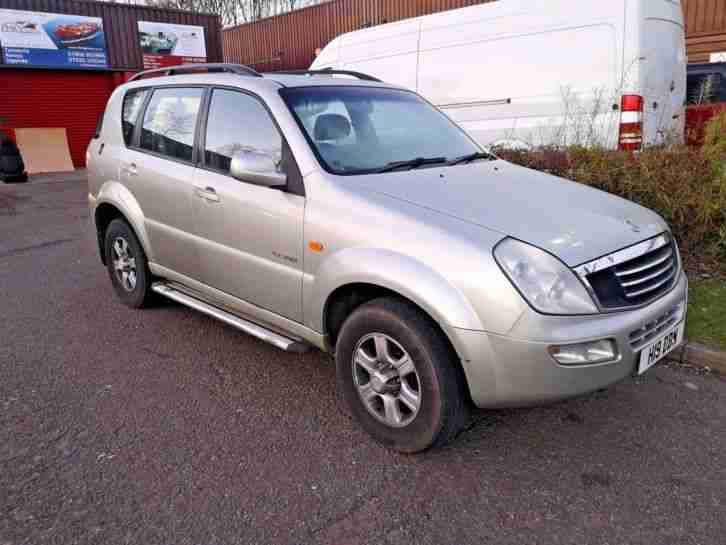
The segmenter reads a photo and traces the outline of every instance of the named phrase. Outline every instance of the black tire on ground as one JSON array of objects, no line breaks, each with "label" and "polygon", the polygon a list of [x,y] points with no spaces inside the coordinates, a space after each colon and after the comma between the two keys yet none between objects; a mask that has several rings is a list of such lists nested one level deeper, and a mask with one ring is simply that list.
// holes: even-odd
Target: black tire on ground
[{"label": "black tire on ground", "polygon": [[26,173],[21,175],[0,175],[0,181],[1,181],[7,184],[11,184],[26,183],[28,182],[28,177]]},{"label": "black tire on ground", "polygon": [[[414,305],[402,299],[387,297],[371,301],[357,308],[345,321],[339,334],[336,349],[337,388],[351,414],[372,437],[385,446],[404,453],[414,453],[443,445],[452,440],[468,422],[470,406],[464,376],[455,353],[437,325]],[[364,371],[364,379],[354,378],[354,373],[360,373],[358,366],[354,372],[353,359],[360,342],[373,334],[382,334],[400,345],[414,363],[416,371],[420,404],[417,413],[411,413],[411,421],[401,427],[390,426],[374,416],[363,401],[356,382],[372,380],[372,375]],[[383,408],[383,396],[379,396]]]},{"label": "black tire on ground", "polygon": [[[152,276],[148,266],[148,261],[141,245],[132,229],[124,219],[113,219],[106,230],[104,246],[107,269],[113,286],[120,300],[126,305],[133,308],[141,308],[148,305],[154,296],[151,287]],[[119,259],[119,248],[124,250],[120,255],[124,255],[133,260],[134,267],[132,279],[128,275],[132,270],[127,267],[123,270],[117,270],[116,265]],[[122,275],[126,272],[127,276]]]}]

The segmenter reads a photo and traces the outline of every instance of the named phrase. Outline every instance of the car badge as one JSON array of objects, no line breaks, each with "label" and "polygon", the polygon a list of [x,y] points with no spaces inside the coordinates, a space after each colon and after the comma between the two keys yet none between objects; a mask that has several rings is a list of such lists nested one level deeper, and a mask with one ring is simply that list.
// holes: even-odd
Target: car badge
[{"label": "car badge", "polygon": [[624,222],[630,227],[632,231],[636,233],[640,233],[641,232],[641,228],[635,223],[630,219],[625,219]]}]

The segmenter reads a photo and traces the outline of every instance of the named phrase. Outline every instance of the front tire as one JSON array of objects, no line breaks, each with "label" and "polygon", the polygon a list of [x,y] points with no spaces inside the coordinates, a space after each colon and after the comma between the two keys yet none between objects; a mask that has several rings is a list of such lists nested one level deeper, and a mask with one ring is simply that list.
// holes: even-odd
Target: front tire
[{"label": "front tire", "polygon": [[347,318],[340,331],[336,349],[336,364],[338,388],[352,415],[371,436],[383,445],[404,453],[414,453],[445,444],[454,438],[467,423],[469,406],[463,373],[448,342],[436,324],[411,303],[398,298],[380,298],[360,306]]},{"label": "front tire", "polygon": [[135,234],[127,222],[121,219],[113,219],[106,230],[104,246],[107,269],[113,286],[120,300],[126,305],[132,308],[141,308],[147,305],[152,298],[151,285],[151,276],[147,259],[142,247]]}]

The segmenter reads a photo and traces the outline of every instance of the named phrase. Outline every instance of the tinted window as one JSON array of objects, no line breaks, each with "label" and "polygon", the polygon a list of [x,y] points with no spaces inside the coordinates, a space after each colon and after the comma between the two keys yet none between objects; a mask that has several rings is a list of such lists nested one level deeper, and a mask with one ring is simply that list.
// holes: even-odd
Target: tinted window
[{"label": "tinted window", "polygon": [[715,72],[710,74],[692,74],[688,76],[687,85],[687,97],[690,104],[706,104],[726,100],[726,83],[723,76],[719,73]]},{"label": "tinted window", "polygon": [[257,99],[240,92],[219,89],[214,91],[210,105],[205,144],[205,164],[210,167],[228,173],[233,153],[239,151],[251,151],[270,155],[281,172],[282,168],[282,143],[281,136],[265,108]]},{"label": "tinted window", "polygon": [[196,88],[165,88],[155,90],[150,101],[145,113],[142,128],[140,146],[145,149],[174,158],[186,161],[192,161],[196,122],[204,90]]},{"label": "tinted window", "polygon": [[359,174],[375,172],[393,163],[421,158],[449,160],[481,151],[475,143],[447,117],[415,94],[407,91],[392,89],[345,86],[316,87],[284,88],[280,93],[304,130],[326,169],[337,174]]},{"label": "tinted window", "polygon": [[[130,145],[132,140],[134,131],[140,111],[148,91],[142,90],[129,91],[124,97],[122,109],[122,129],[124,140],[126,145]],[[97,133],[100,134],[100,127],[103,118],[102,114]]]}]

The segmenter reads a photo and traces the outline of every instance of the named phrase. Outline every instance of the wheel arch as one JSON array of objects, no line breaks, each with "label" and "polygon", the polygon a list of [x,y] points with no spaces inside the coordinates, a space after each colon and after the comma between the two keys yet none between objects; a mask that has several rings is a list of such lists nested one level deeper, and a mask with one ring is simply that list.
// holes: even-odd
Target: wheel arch
[{"label": "wheel arch", "polygon": [[327,259],[319,268],[312,284],[307,290],[306,305],[306,324],[316,331],[323,331],[326,311],[331,295],[348,286],[357,284],[375,286],[390,291],[412,302],[443,327],[448,326],[459,328],[477,330],[483,329],[480,318],[463,293],[438,272],[418,259],[389,250],[366,248],[350,248],[340,251]]},{"label": "wheel arch", "polygon": [[105,248],[105,233],[108,226],[114,219],[119,218],[127,222],[139,241],[149,261],[153,261],[149,239],[144,224],[144,217],[140,207],[129,190],[117,182],[108,182],[100,189],[94,213],[94,222],[101,261],[106,265]]},{"label": "wheel arch", "polygon": [[416,309],[431,322],[434,327],[438,330],[454,355],[454,363],[464,379],[467,394],[471,400],[467,371],[455,338],[424,308],[415,301],[399,292],[384,286],[362,282],[353,282],[338,287],[330,295],[326,301],[323,320],[324,333],[330,350],[334,352],[338,336],[346,319],[359,307],[373,300],[386,297],[395,298],[404,301]]},{"label": "wheel arch", "polygon": [[475,330],[483,330],[480,318],[461,292],[440,274],[414,258],[386,250],[352,248],[343,250],[332,256],[321,266],[307,298],[308,327],[324,333],[329,350],[334,350],[337,335],[346,317],[363,303],[379,297],[392,296],[400,298],[412,304],[436,325],[456,355],[457,363],[461,366],[468,381],[465,363],[468,353],[455,333],[456,328]]}]

